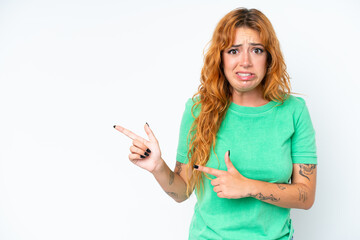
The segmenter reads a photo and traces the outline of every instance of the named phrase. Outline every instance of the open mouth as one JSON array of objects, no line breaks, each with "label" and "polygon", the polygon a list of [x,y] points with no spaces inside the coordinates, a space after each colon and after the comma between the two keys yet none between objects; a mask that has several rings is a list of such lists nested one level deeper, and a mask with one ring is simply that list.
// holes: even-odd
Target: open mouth
[{"label": "open mouth", "polygon": [[249,73],[237,73],[237,75],[242,77],[246,77],[254,75],[255,74]]},{"label": "open mouth", "polygon": [[236,74],[239,80],[245,81],[253,79],[255,76],[255,74],[249,72],[247,73],[241,72],[237,72]]}]

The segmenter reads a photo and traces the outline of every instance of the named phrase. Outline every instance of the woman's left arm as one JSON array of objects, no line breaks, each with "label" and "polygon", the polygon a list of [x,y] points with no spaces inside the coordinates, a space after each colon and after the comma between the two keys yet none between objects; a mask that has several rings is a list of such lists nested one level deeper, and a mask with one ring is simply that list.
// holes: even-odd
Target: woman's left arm
[{"label": "woman's left arm", "polygon": [[291,184],[282,184],[272,183],[255,180],[248,179],[250,186],[252,186],[249,195],[250,196],[262,201],[281,207],[288,208],[310,209],[313,204],[315,199],[316,183],[316,164],[293,164],[293,171],[291,180]]},{"label": "woman's left arm", "polygon": [[314,202],[316,185],[316,164],[293,164],[293,170],[291,184],[284,184],[272,183],[246,178],[234,167],[230,159],[229,152],[225,156],[225,163],[227,167],[227,171],[220,170],[202,166],[194,166],[198,170],[210,174],[217,177],[210,182],[214,186],[213,190],[217,193],[217,197],[233,199],[248,197],[252,197],[265,202],[284,208],[289,208],[310,209]]}]

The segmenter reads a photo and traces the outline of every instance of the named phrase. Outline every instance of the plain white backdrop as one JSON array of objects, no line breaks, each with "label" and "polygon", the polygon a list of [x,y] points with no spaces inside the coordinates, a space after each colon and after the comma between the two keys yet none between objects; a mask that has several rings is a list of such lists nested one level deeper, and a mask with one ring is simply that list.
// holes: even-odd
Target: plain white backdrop
[{"label": "plain white backdrop", "polygon": [[218,21],[228,12],[238,7],[258,8],[270,19],[278,36],[292,82],[292,91],[304,94],[316,132],[318,152],[318,176],[316,202],[310,210],[291,210],[295,231],[294,240],[337,239],[360,239],[358,226],[359,206],[359,139],[360,131],[359,96],[360,30],[360,1],[188,1],[143,0],[139,1],[90,0],[38,1],[0,0],[0,212],[0,240],[157,239],[186,239],[196,199],[192,197],[184,203],[178,204],[165,194],[150,174],[132,164],[128,159],[131,140],[114,129],[113,124],[123,125],[145,138],[144,125],[147,121],[159,140],[163,156],[170,167],[174,168],[180,121],[186,102],[197,90],[202,65],[203,51]]}]

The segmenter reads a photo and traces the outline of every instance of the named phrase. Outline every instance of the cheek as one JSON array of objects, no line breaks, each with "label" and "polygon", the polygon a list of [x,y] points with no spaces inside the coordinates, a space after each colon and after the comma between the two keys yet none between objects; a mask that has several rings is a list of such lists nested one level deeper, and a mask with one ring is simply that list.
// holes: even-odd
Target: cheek
[{"label": "cheek", "polygon": [[226,72],[227,69],[227,71],[231,71],[236,65],[236,63],[234,59],[230,58],[223,58],[223,68]]}]

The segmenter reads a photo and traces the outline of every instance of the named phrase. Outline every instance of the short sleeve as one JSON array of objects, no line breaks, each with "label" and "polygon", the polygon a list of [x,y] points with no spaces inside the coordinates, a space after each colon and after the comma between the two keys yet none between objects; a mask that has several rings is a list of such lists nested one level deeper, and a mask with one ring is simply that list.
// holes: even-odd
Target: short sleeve
[{"label": "short sleeve", "polygon": [[304,100],[300,98],[303,102],[303,106],[301,111],[295,123],[295,131],[293,135],[291,140],[292,146],[291,145],[292,158],[292,162],[296,164],[317,164],[316,144],[315,137],[315,131],[313,127],[309,112]]},{"label": "short sleeve", "polygon": [[191,126],[195,119],[192,115],[191,110],[192,107],[194,103],[191,98],[186,102],[186,103],[181,122],[180,128],[178,145],[177,152],[176,161],[186,164],[188,162],[188,158],[187,155],[189,146],[188,141],[188,137]]}]

